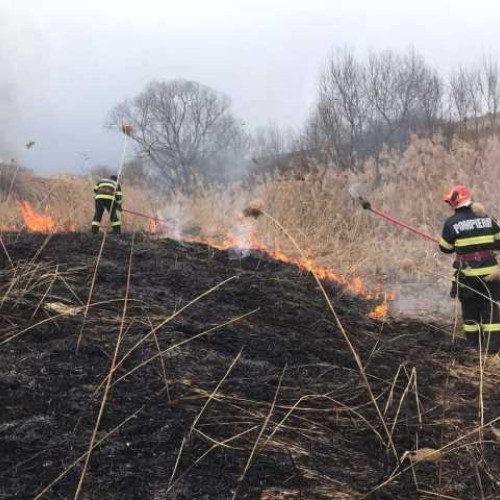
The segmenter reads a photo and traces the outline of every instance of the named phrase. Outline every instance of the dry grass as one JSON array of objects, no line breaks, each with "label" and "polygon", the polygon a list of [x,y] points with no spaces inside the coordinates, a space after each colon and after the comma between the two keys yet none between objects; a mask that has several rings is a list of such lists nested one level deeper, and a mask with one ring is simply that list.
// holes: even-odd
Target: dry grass
[{"label": "dry grass", "polygon": [[[443,194],[452,184],[463,183],[471,187],[479,200],[490,210],[495,211],[497,166],[500,162],[500,141],[491,138],[479,153],[461,143],[450,152],[428,140],[415,139],[405,153],[385,152],[377,165],[372,161],[367,162],[362,173],[328,173],[322,184],[314,176],[301,180],[282,178],[264,179],[254,186],[233,186],[229,189],[208,191],[195,198],[178,197],[165,205],[161,215],[179,220],[180,226],[202,227],[203,234],[217,238],[238,234],[242,224],[239,214],[252,199],[262,199],[267,211],[280,221],[295,237],[299,245],[313,255],[321,264],[334,267],[344,274],[358,273],[377,282],[397,282],[408,279],[446,282],[449,258],[440,255],[435,246],[364,211],[350,199],[347,189],[351,184],[360,184],[374,206],[438,237],[444,220],[449,214],[449,210],[442,200]],[[268,220],[261,219],[256,222],[256,238],[266,247],[292,253],[296,252],[282,233],[273,228]]]},{"label": "dry grass", "polygon": [[[44,178],[38,177],[28,172],[18,172],[12,190],[7,189],[8,193],[4,193],[0,201],[0,228],[7,230],[11,227],[23,228],[24,226],[21,214],[18,208],[17,201],[27,200],[38,213],[52,217],[55,221],[59,230],[77,229],[82,230],[90,230],[90,224],[94,213],[93,190],[95,182],[90,176],[66,175],[50,178]],[[124,196],[124,207],[152,214],[157,207],[146,189],[142,186],[123,186]],[[130,229],[147,229],[149,224],[146,220],[124,214],[125,225]],[[0,177],[2,169],[8,168],[0,163]],[[107,218],[105,214],[103,224],[107,224]]]},{"label": "dry grass", "polygon": [[[470,186],[476,194],[476,198],[494,212],[496,196],[496,176],[500,159],[500,140],[489,139],[479,152],[458,141],[450,152],[429,140],[415,139],[405,152],[384,152],[378,162],[367,161],[362,172],[337,173],[331,170],[322,181],[314,177],[268,177],[250,186],[239,183],[223,189],[208,189],[193,197],[179,195],[169,201],[154,199],[145,187],[124,185],[124,207],[138,212],[155,213],[161,218],[177,221],[173,227],[164,228],[166,235],[177,237],[202,236],[219,241],[248,232],[248,222],[242,221],[242,211],[253,198],[263,200],[265,208],[293,234],[299,245],[316,258],[321,265],[331,266],[347,276],[358,272],[371,282],[430,281],[446,282],[449,259],[440,255],[434,245],[376,218],[353,203],[347,191],[350,185],[359,184],[374,206],[434,235],[439,235],[443,221],[449,212],[442,200],[443,193],[453,184],[460,182]],[[41,179],[21,171],[16,178],[16,188],[7,201],[1,204],[0,226],[22,223],[14,201],[22,196],[32,202],[35,209],[56,219],[58,227],[86,230],[93,215],[92,178],[76,176],[64,176],[53,179]],[[284,235],[265,218],[254,222],[256,239],[267,248],[293,254],[297,252]],[[124,230],[150,229],[148,220],[124,214]]]}]

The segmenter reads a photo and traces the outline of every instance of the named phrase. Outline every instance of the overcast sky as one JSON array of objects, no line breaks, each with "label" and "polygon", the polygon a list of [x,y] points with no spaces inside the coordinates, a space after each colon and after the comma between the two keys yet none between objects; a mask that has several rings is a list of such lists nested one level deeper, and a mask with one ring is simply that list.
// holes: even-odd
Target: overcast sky
[{"label": "overcast sky", "polygon": [[[395,0],[0,0],[0,158],[14,156],[25,165],[44,175],[64,171],[78,171],[96,164],[117,165],[120,155],[120,136],[102,128],[107,113],[114,104],[141,91],[149,80],[181,78],[196,80],[231,96],[236,114],[251,128],[273,122],[285,126],[299,127],[308,116],[315,98],[319,74],[328,56],[334,49],[348,47],[361,56],[372,50],[386,49],[405,50],[411,45],[431,63],[446,72],[455,66],[480,61],[484,54],[498,57],[500,45],[500,3],[493,0],[422,0],[409,2]],[[23,145],[31,139],[37,144],[28,151]]]}]

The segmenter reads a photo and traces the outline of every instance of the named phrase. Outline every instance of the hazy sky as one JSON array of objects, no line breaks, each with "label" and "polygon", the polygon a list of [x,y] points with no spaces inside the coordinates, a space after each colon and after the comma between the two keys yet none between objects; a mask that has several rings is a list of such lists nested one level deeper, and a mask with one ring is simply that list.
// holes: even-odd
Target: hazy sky
[{"label": "hazy sky", "polygon": [[[96,164],[116,165],[120,155],[120,136],[104,129],[103,123],[110,108],[125,97],[134,96],[152,79],[182,78],[196,80],[228,94],[232,99],[235,113],[251,128],[272,122],[297,128],[306,119],[314,102],[319,74],[329,54],[336,48],[350,47],[361,56],[371,50],[387,49],[406,50],[411,45],[431,63],[446,72],[456,65],[479,61],[483,54],[500,56],[500,3],[493,0],[422,0],[407,2],[403,0],[51,0],[0,0],[0,158],[14,156],[27,166],[41,173],[82,170]],[[35,139],[36,146],[26,151],[24,143]]]}]

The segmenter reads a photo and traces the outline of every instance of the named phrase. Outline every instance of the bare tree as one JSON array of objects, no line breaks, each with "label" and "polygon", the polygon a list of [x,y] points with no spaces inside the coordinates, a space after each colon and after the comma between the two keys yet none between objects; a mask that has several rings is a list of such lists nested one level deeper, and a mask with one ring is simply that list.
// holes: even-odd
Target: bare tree
[{"label": "bare tree", "polygon": [[469,73],[464,69],[460,69],[451,76],[450,81],[450,91],[451,101],[454,105],[455,117],[459,122],[464,132],[467,127],[467,121],[471,114],[472,106],[470,99],[471,94],[470,93]]},{"label": "bare tree", "polygon": [[214,172],[213,167],[226,160],[242,133],[241,125],[230,111],[231,103],[228,97],[196,82],[181,80],[164,82],[151,82],[137,97],[125,101],[115,107],[109,115],[108,126],[117,126],[124,120],[130,123],[134,129],[131,135],[136,144],[141,155],[150,159],[165,182],[167,189],[181,189],[187,192],[194,190],[202,183],[214,180]]},{"label": "bare tree", "polygon": [[383,144],[396,145],[403,148],[407,145],[411,134],[432,133],[436,125],[435,121],[439,114],[439,102],[441,95],[441,84],[437,74],[427,67],[422,57],[419,56],[411,49],[407,54],[401,56],[389,51],[378,54],[371,54],[368,63],[368,72],[367,91],[372,112],[370,116],[370,129],[375,139],[370,152],[375,153],[380,150]]},{"label": "bare tree", "polygon": [[479,149],[481,138],[487,133],[495,133],[499,131],[500,91],[500,71],[497,62],[486,58],[480,68],[469,67],[457,70],[446,80],[412,49],[401,55],[391,51],[371,53],[366,61],[356,59],[350,51],[346,50],[331,57],[321,77],[317,104],[305,128],[304,137],[318,149],[326,148],[334,165],[338,168],[357,168],[368,156],[374,156],[377,160],[384,147],[405,149],[414,135],[440,140],[448,148],[452,146],[455,136],[472,143]]},{"label": "bare tree", "polygon": [[296,151],[298,147],[296,134],[290,129],[284,129],[275,123],[271,123],[266,126],[257,128],[253,134],[252,143],[252,155],[254,159],[268,160],[275,165],[279,167],[281,163],[289,153]]},{"label": "bare tree", "polygon": [[485,58],[481,67],[461,68],[451,75],[449,83],[451,108],[450,119],[454,124],[461,139],[473,142],[477,149],[480,144],[480,139],[485,133],[489,134],[496,133],[499,127],[498,118],[500,103],[500,74],[498,63],[494,60]]},{"label": "bare tree", "polygon": [[358,61],[350,51],[336,53],[330,60],[321,78],[318,102],[313,115],[307,126],[307,135],[319,144],[328,144],[333,163],[340,168],[355,168],[360,161],[371,155],[377,157],[384,145],[402,148],[406,147],[412,134],[431,136],[435,134],[443,115],[443,83],[436,71],[426,65],[422,57],[411,50],[402,56],[390,51],[371,54],[366,62]]},{"label": "bare tree", "polygon": [[365,92],[365,69],[355,58],[352,52],[347,50],[343,52],[337,52],[330,60],[321,78],[318,106],[316,113],[316,119],[318,123],[318,128],[326,141],[331,145],[332,160],[342,168],[352,168],[356,162],[356,158],[365,127],[368,105]]},{"label": "bare tree", "polygon": [[445,90],[442,79],[436,71],[429,68],[425,68],[419,88],[419,102],[424,116],[426,133],[427,137],[433,137],[439,130],[443,122],[445,112],[443,99]]},{"label": "bare tree", "polygon": [[494,133],[498,131],[498,117],[500,102],[500,73],[498,65],[498,62],[490,58],[484,58],[479,81],[479,87],[484,103],[488,121],[489,132]]},{"label": "bare tree", "polygon": [[251,178],[257,176],[272,177],[276,174],[282,179],[292,176],[296,179],[303,180],[311,173],[312,164],[316,161],[318,151],[314,146],[310,151],[304,136],[291,128],[283,128],[273,122],[264,127],[259,127],[253,135],[252,148],[253,169],[249,173]]}]

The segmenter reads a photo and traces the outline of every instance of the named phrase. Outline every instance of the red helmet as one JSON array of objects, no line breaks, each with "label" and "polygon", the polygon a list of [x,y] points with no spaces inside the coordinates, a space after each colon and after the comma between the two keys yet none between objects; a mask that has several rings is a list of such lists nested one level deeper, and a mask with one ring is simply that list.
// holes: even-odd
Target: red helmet
[{"label": "red helmet", "polygon": [[452,187],[450,191],[445,195],[444,200],[452,207],[450,208],[456,209],[461,207],[466,206],[471,203],[472,199],[472,195],[471,191],[462,185],[457,185]]}]

